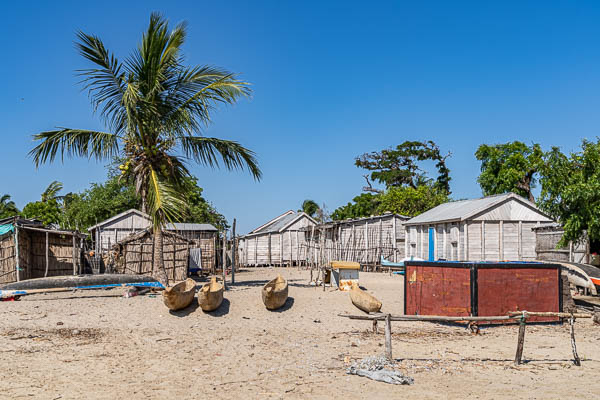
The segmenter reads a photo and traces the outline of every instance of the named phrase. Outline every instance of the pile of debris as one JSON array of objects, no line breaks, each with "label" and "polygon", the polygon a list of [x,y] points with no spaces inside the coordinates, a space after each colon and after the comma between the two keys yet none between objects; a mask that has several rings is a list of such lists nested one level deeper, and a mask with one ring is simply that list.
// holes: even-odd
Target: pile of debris
[{"label": "pile of debris", "polygon": [[362,376],[374,380],[392,384],[403,385],[411,385],[414,383],[414,379],[404,375],[397,371],[393,370],[394,364],[385,357],[381,356],[370,356],[353,363],[346,371],[348,374]]}]

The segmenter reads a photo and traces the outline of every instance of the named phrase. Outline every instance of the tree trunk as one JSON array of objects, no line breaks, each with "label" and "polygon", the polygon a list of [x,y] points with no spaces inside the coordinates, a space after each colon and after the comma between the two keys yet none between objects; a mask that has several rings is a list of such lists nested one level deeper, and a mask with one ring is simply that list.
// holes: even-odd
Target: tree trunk
[{"label": "tree trunk", "polygon": [[168,276],[165,269],[164,257],[163,248],[163,236],[162,227],[154,227],[154,253],[153,257],[154,263],[155,278],[159,280],[164,286],[168,286],[169,282]]}]

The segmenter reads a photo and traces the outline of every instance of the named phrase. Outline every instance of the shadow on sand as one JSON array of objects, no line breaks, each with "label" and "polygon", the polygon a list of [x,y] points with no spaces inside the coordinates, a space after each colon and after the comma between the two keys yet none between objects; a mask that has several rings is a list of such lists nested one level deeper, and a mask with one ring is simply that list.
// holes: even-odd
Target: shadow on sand
[{"label": "shadow on sand", "polygon": [[230,302],[227,298],[223,298],[223,300],[220,306],[216,310],[209,312],[204,312],[204,314],[214,317],[221,317],[227,315],[229,312],[230,306]]},{"label": "shadow on sand", "polygon": [[184,309],[176,311],[173,311],[169,310],[170,315],[176,316],[179,317],[185,317],[193,313],[199,308],[199,305],[196,297],[194,299],[190,305]]},{"label": "shadow on sand", "polygon": [[278,313],[284,312],[290,309],[293,305],[295,301],[293,297],[288,297],[286,300],[285,304],[281,307],[277,309],[273,310],[267,310],[271,312]]}]

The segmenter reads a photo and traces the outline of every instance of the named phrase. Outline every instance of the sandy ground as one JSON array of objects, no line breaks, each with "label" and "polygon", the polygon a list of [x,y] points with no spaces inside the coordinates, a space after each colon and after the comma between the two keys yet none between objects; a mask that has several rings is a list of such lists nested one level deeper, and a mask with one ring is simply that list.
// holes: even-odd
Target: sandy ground
[{"label": "sandy ground", "polygon": [[[0,350],[3,367],[0,373],[0,398],[21,399],[39,398],[48,399],[235,398],[343,398],[347,399],[436,398],[521,398],[534,399],[597,398],[600,391],[600,328],[587,319],[576,322],[576,339],[583,366],[572,366],[568,325],[528,326],[524,351],[525,365],[513,366],[518,328],[514,326],[485,328],[476,337],[463,327],[416,322],[393,324],[393,350],[398,369],[415,379],[413,386],[395,386],[345,374],[348,363],[364,357],[383,354],[384,334],[371,334],[371,322],[337,317],[339,313],[360,313],[351,303],[347,293],[308,286],[310,271],[285,269],[250,269],[237,274],[238,284],[226,292],[223,306],[215,313],[206,314],[195,305],[181,312],[169,313],[159,296],[121,297],[122,289],[28,296],[17,302],[0,302]],[[384,274],[361,273],[361,284],[382,300],[385,312],[402,313],[403,282],[401,277]],[[260,288],[280,271],[290,282],[290,300],[280,312],[268,312],[261,303]]]}]

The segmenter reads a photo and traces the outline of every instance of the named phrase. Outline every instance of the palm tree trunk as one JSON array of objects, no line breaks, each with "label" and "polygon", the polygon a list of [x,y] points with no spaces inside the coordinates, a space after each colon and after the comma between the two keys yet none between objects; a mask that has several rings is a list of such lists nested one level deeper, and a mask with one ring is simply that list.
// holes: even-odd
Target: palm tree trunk
[{"label": "palm tree trunk", "polygon": [[153,237],[154,243],[154,253],[153,257],[154,263],[153,269],[155,278],[159,280],[164,286],[168,286],[169,282],[168,276],[165,269],[164,257],[163,248],[163,236],[162,227],[154,227],[154,233]]}]

